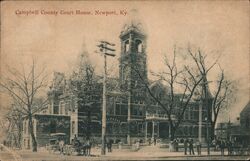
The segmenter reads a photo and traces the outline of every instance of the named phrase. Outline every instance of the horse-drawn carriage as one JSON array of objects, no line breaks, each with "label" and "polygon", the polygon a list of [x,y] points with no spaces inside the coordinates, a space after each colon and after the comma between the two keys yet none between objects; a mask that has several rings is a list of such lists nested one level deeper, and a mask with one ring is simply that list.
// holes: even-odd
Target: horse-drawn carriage
[{"label": "horse-drawn carriage", "polygon": [[60,144],[65,144],[66,140],[66,134],[64,133],[54,133],[50,134],[49,144],[47,148],[51,154],[52,153],[61,152],[62,150],[62,145]]},{"label": "horse-drawn carriage", "polygon": [[54,133],[50,135],[51,137],[49,141],[49,146],[46,148],[48,149],[50,153],[57,153],[67,155],[82,155],[89,156],[90,154],[91,149],[91,145],[90,141],[85,141],[87,142],[82,143],[78,140],[75,138],[72,142],[72,144],[68,144],[65,133]]},{"label": "horse-drawn carriage", "polygon": [[70,145],[65,145],[64,148],[63,153],[66,155],[79,155],[90,156],[91,150],[91,143],[88,141],[87,141],[84,143],[82,143],[78,140],[74,140],[72,144]]}]

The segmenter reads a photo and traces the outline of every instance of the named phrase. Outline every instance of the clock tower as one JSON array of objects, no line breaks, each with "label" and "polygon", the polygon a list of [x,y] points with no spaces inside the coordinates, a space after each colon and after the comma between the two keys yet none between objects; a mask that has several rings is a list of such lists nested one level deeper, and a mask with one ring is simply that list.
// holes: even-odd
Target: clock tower
[{"label": "clock tower", "polygon": [[148,83],[147,76],[147,64],[146,59],[147,61],[146,48],[146,40],[147,38],[145,32],[141,23],[133,19],[124,25],[120,35],[121,47],[121,52],[119,70],[120,83],[120,87],[122,91],[130,91],[131,93],[132,98],[145,98],[145,93],[144,83]]}]

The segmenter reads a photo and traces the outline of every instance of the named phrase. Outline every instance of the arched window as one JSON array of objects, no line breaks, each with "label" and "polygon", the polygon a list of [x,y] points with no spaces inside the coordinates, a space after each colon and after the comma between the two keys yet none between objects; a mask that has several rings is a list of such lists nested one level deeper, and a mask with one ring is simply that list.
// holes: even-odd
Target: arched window
[{"label": "arched window", "polygon": [[136,51],[140,53],[142,52],[142,44],[141,40],[136,40]]},{"label": "arched window", "polygon": [[129,40],[125,41],[125,52],[128,52],[129,50]]},{"label": "arched window", "polygon": [[76,133],[75,132],[75,121],[72,121],[72,134]]}]

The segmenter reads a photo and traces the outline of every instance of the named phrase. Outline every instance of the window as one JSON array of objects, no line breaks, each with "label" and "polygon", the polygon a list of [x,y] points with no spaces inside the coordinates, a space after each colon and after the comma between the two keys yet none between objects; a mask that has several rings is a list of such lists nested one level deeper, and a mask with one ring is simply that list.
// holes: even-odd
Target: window
[{"label": "window", "polygon": [[74,99],[71,99],[71,103],[70,101],[71,105],[72,111],[75,112],[76,107],[75,104],[76,106],[75,101]]},{"label": "window", "polygon": [[69,109],[70,108],[67,108],[65,103],[64,102],[63,107],[64,105],[65,115],[68,115]]},{"label": "window", "polygon": [[28,139],[27,142],[27,148],[30,149],[30,139]]},{"label": "window", "polygon": [[70,106],[69,101],[66,101],[65,103],[65,107],[66,111],[71,111],[71,107]]},{"label": "window", "polygon": [[121,133],[126,134],[128,129],[128,127],[126,123],[122,123],[121,126]]},{"label": "window", "polygon": [[121,105],[120,104],[116,104],[115,114],[117,115],[121,115],[121,111],[120,107]]},{"label": "window", "polygon": [[114,113],[114,109],[115,107],[113,103],[114,102],[110,103],[107,109],[107,114],[113,115]]},{"label": "window", "polygon": [[59,105],[59,114],[62,114],[63,113],[62,108],[62,102],[60,102]]},{"label": "window", "polygon": [[53,114],[59,114],[59,105],[55,103],[54,105],[54,109]]},{"label": "window", "polygon": [[188,135],[188,127],[186,125],[184,128],[184,134],[187,135]]},{"label": "window", "polygon": [[129,41],[128,39],[125,43],[125,52],[128,52],[129,50]]},{"label": "window", "polygon": [[186,110],[184,114],[184,120],[188,120],[189,118],[188,119],[188,114],[189,114],[187,110]]},{"label": "window", "polygon": [[24,122],[24,134],[28,133],[27,132],[27,125],[25,120]]},{"label": "window", "polygon": [[137,107],[133,105],[134,106],[131,106],[132,115],[138,115],[138,110],[137,112],[138,108]]},{"label": "window", "polygon": [[191,135],[192,137],[195,133],[195,131],[194,127],[190,127],[191,129]]},{"label": "window", "polygon": [[140,123],[138,126],[138,131],[139,133],[143,133],[143,125]]},{"label": "window", "polygon": [[194,118],[194,112],[192,107],[190,107],[190,120],[193,120]]},{"label": "window", "polygon": [[194,134],[197,138],[198,136],[198,132],[199,134],[198,129],[198,127],[197,126],[193,128],[195,128],[195,134]]},{"label": "window", "polygon": [[75,121],[72,121],[72,134],[76,133],[75,132]]},{"label": "window", "polygon": [[121,105],[121,115],[127,115],[128,113],[128,109],[126,107],[128,106],[124,105]]},{"label": "window", "polygon": [[142,116],[143,114],[143,110],[141,106],[139,109],[139,115]]},{"label": "window", "polygon": [[141,40],[136,40],[136,44],[135,42],[136,46],[136,51],[140,53],[142,52],[142,44]]},{"label": "window", "polygon": [[124,82],[124,71],[125,65],[122,65],[121,70],[121,78],[123,84]]},{"label": "window", "polygon": [[107,126],[107,132],[108,134],[112,134],[113,132],[113,124],[112,123],[108,123]]},{"label": "window", "polygon": [[24,147],[26,147],[26,139],[24,139],[23,143],[24,141]]},{"label": "window", "polygon": [[48,129],[50,129],[50,133],[56,133],[56,126],[57,124],[55,120],[51,120],[50,124],[50,128]]},{"label": "window", "polygon": [[248,116],[246,119],[246,125],[245,123],[246,127],[246,128],[250,128],[250,120]]},{"label": "window", "polygon": [[193,127],[189,126],[189,136],[192,136],[192,128]]}]

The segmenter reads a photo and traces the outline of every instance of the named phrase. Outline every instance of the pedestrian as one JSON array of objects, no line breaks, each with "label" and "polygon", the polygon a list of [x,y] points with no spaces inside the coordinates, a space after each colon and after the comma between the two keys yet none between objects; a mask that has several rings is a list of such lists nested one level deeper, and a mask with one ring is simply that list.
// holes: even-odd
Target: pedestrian
[{"label": "pedestrian", "polygon": [[140,141],[138,139],[136,142],[136,150],[139,150],[140,148]]},{"label": "pedestrian", "polygon": [[178,152],[179,148],[179,142],[176,138],[174,141],[174,147],[176,152]]},{"label": "pedestrian", "polygon": [[184,140],[184,154],[187,155],[188,142],[189,142],[187,138]]},{"label": "pedestrian", "polygon": [[201,155],[201,142],[198,140],[196,143],[197,151],[198,155]]},{"label": "pedestrian", "polygon": [[216,146],[217,142],[215,138],[214,140],[213,138],[212,145],[214,148],[214,153],[216,150]]},{"label": "pedestrian", "polygon": [[151,139],[149,137],[148,142],[149,146],[151,146]]},{"label": "pedestrian", "polygon": [[122,141],[119,141],[118,146],[119,150],[123,149],[122,148]]},{"label": "pedestrian", "polygon": [[173,147],[173,151],[176,151],[176,142],[175,138],[172,142]]},{"label": "pedestrian", "polygon": [[90,140],[87,140],[85,147],[86,151],[87,152],[85,152],[87,156],[90,156],[91,154],[91,150],[92,142],[91,144]]},{"label": "pedestrian", "polygon": [[156,144],[156,140],[155,136],[153,140],[154,142],[154,147]]},{"label": "pedestrian", "polygon": [[75,133],[73,141],[76,142],[78,139],[76,135]]},{"label": "pedestrian", "polygon": [[180,143],[184,143],[184,139],[182,137],[180,140]]},{"label": "pedestrian", "polygon": [[189,143],[189,151],[190,155],[195,155],[193,145],[193,139],[191,139]]},{"label": "pedestrian", "polygon": [[108,152],[112,152],[112,141],[110,139],[107,144]]},{"label": "pedestrian", "polygon": [[175,139],[175,143],[174,141],[175,145],[175,151],[178,152],[178,147],[179,149],[178,145],[179,147],[179,143],[178,139]]},{"label": "pedestrian", "polygon": [[228,151],[228,155],[232,155],[232,143],[229,139],[227,143]]},{"label": "pedestrian", "polygon": [[107,145],[108,152],[110,152],[110,140],[109,142],[108,140]]},{"label": "pedestrian", "polygon": [[63,154],[64,148],[64,140],[62,138],[59,140],[59,144],[60,154]]},{"label": "pedestrian", "polygon": [[77,147],[78,145],[79,147],[79,141],[76,135],[74,135],[73,144],[73,145]]},{"label": "pedestrian", "polygon": [[220,147],[221,151],[221,155],[224,155],[225,142],[222,140],[221,141]]},{"label": "pedestrian", "polygon": [[216,149],[215,147],[216,151],[218,151],[221,145],[221,141],[220,140],[216,140]]}]

